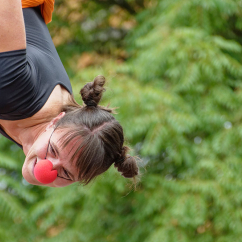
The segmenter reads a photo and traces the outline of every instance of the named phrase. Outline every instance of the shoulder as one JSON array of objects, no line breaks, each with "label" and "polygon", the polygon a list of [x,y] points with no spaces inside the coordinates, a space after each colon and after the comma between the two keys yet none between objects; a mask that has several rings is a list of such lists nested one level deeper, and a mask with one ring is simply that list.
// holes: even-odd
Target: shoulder
[{"label": "shoulder", "polygon": [[52,92],[44,106],[35,114],[31,117],[19,120],[1,120],[0,118],[0,128],[15,141],[20,144],[19,136],[22,131],[23,130],[27,128],[25,127],[31,127],[48,122],[50,121],[60,113],[63,106],[67,104],[69,97],[71,94],[63,87],[59,85],[57,85]]},{"label": "shoulder", "polygon": [[68,104],[68,101],[71,95],[63,86],[59,85],[57,85],[53,90],[47,101],[41,109],[34,115],[30,118],[37,119],[35,118],[40,118],[42,119],[44,117],[49,118],[56,117],[61,111],[64,105]]}]

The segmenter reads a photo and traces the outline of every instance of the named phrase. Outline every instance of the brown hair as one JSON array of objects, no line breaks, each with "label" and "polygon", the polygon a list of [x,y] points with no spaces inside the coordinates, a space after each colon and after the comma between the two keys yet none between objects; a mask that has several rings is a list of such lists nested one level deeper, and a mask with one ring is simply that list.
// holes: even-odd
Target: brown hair
[{"label": "brown hair", "polygon": [[104,172],[113,164],[121,174],[126,178],[133,178],[138,175],[139,171],[137,164],[137,160],[133,157],[127,154],[129,148],[124,145],[124,138],[122,126],[118,122],[111,113],[113,113],[113,109],[103,107],[98,105],[104,91],[105,78],[102,76],[97,76],[93,82],[88,83],[81,89],[80,93],[85,104],[83,107],[77,104],[73,97],[69,105],[63,107],[62,111],[66,112],[65,116],[58,121],[56,125],[57,129],[66,129],[69,131],[61,138],[63,148],[67,146],[70,142],[74,140],[76,145],[74,145],[75,149],[76,149],[71,159],[71,163],[75,160],[79,174],[78,178],[82,184],[87,184],[98,175]]}]

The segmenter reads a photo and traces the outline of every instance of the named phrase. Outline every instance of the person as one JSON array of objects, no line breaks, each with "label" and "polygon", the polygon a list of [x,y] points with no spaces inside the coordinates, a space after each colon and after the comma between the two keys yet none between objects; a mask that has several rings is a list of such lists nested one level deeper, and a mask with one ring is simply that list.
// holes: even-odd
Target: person
[{"label": "person", "polygon": [[[33,0],[32,2],[41,1],[42,5],[22,9],[21,0],[0,0],[0,123],[0,133],[21,147],[26,157],[22,167],[22,175],[28,183],[35,185],[44,185],[35,178],[34,171],[36,165],[41,160],[46,159],[50,160],[58,174],[56,180],[44,186],[61,187],[77,182],[87,184],[96,177],[104,172],[113,164],[122,175],[127,178],[135,178],[139,173],[137,159],[127,154],[129,148],[124,145],[124,136],[122,127],[112,114],[114,110],[98,105],[104,91],[105,77],[97,76],[94,81],[86,84],[80,91],[84,105],[79,105],[74,99],[69,78],[60,59],[50,36],[44,17],[43,2],[54,3],[54,0]],[[32,1],[22,0],[22,4]],[[52,14],[46,14],[49,19]]]}]

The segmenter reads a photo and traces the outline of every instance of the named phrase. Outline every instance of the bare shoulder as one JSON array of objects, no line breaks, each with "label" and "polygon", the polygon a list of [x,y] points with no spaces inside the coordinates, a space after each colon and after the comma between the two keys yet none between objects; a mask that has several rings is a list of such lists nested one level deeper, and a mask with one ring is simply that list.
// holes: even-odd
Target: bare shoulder
[{"label": "bare shoulder", "polygon": [[0,0],[0,52],[11,51],[15,50],[24,49],[26,48],[26,38],[24,20],[23,16],[21,0]]},{"label": "bare shoulder", "polygon": [[0,128],[1,128],[12,138],[17,142],[20,143],[22,142],[19,139],[19,134],[25,129],[31,127],[48,122],[49,122],[54,118],[61,112],[63,105],[67,104],[69,99],[70,94],[65,88],[60,85],[57,85],[52,92],[50,96],[44,106],[35,114],[31,117],[24,119],[11,121],[7,120],[1,120],[0,118]]},{"label": "bare shoulder", "polygon": [[69,104],[68,103],[68,101],[71,94],[63,87],[61,85],[57,85],[53,90],[47,101],[44,105],[37,113],[32,116],[31,117],[19,120],[12,121],[6,120],[1,120],[0,118],[0,125],[5,128],[8,129],[22,128],[35,125],[41,123],[50,121],[60,113],[62,109],[63,105]]},{"label": "bare shoulder", "polygon": [[47,101],[43,107],[33,116],[34,119],[40,117],[40,118],[44,116],[45,117],[56,117],[61,111],[64,104],[65,106],[68,102],[69,98],[71,94],[62,86],[61,85],[57,85],[53,90]]}]

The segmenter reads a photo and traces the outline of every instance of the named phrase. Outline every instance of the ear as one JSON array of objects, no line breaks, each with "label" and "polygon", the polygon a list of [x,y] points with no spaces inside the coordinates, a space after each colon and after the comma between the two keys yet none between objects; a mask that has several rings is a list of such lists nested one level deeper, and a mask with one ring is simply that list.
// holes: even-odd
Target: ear
[{"label": "ear", "polygon": [[65,112],[61,112],[59,115],[52,119],[50,123],[47,125],[46,130],[51,129],[49,128],[53,128],[53,125],[54,127],[58,120],[59,121],[66,113]]}]

